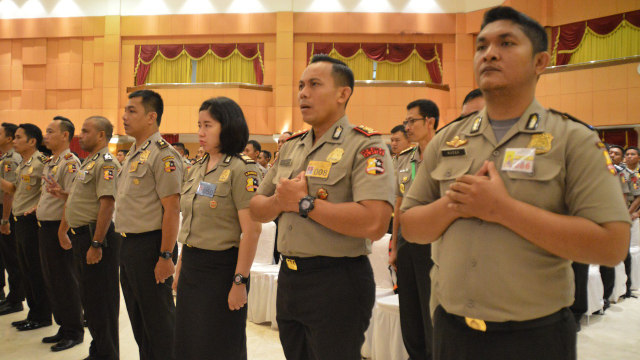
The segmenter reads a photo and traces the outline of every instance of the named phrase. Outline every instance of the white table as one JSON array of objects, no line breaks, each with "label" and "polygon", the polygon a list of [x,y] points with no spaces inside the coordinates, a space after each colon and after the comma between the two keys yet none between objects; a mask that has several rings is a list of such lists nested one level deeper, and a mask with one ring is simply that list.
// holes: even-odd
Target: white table
[{"label": "white table", "polygon": [[599,265],[593,265],[593,264],[589,266],[587,289],[588,305],[586,316],[589,316],[595,312],[599,311],[603,309],[604,303],[603,299],[604,289],[599,269]]},{"label": "white table", "polygon": [[257,264],[252,266],[250,274],[250,288],[248,296],[248,303],[247,316],[248,320],[258,324],[268,322],[275,318],[275,294],[277,290],[277,280],[279,269],[279,265],[261,265]]},{"label": "white table", "polygon": [[408,354],[403,343],[400,325],[400,321],[398,295],[391,295],[377,300],[373,312],[373,335],[372,360],[404,360],[408,359]]}]

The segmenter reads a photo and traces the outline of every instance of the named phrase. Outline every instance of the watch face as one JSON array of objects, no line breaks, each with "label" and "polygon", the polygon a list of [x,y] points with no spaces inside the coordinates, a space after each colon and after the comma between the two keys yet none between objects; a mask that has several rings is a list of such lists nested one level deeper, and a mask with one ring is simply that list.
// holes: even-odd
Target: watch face
[{"label": "watch face", "polygon": [[236,284],[240,284],[241,283],[243,278],[242,275],[238,274],[236,276],[235,274],[234,281]]},{"label": "watch face", "polygon": [[300,204],[303,210],[306,210],[310,208],[311,202],[307,199],[303,199]]}]

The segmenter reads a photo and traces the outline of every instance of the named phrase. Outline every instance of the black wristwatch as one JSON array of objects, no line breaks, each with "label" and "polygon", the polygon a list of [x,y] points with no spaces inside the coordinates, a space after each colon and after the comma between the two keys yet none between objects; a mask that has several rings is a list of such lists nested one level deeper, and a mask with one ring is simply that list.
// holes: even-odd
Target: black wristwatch
[{"label": "black wristwatch", "polygon": [[233,282],[236,285],[247,284],[249,279],[248,277],[244,277],[242,274],[238,273],[234,275]]},{"label": "black wristwatch", "polygon": [[92,246],[90,247],[97,248],[103,248],[103,243],[93,240],[92,240],[90,245]]},{"label": "black wristwatch", "polygon": [[173,255],[173,253],[169,251],[164,251],[166,252],[161,252],[159,256],[162,258],[167,260],[172,259]]},{"label": "black wristwatch", "polygon": [[314,204],[315,198],[311,196],[307,195],[306,194],[299,202],[299,215],[304,218],[308,218],[308,213],[314,209]]}]

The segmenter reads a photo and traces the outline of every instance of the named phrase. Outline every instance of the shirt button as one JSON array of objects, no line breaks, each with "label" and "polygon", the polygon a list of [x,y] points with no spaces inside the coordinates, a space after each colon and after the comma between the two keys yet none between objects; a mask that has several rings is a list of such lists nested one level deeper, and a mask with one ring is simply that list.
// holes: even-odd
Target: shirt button
[{"label": "shirt button", "polygon": [[476,267],[477,265],[477,260],[475,259],[471,259],[470,263],[471,265],[471,267]]},{"label": "shirt button", "polygon": [[473,308],[474,306],[474,302],[473,300],[469,300],[466,305],[469,308]]},{"label": "shirt button", "polygon": [[493,151],[492,155],[496,157],[500,154],[499,151],[495,150],[496,151]]},{"label": "shirt button", "polygon": [[288,230],[291,231],[293,227],[291,226],[293,225],[289,225]]},{"label": "shirt button", "polygon": [[451,176],[451,172],[449,171],[448,170],[445,174],[445,177],[447,177]]}]

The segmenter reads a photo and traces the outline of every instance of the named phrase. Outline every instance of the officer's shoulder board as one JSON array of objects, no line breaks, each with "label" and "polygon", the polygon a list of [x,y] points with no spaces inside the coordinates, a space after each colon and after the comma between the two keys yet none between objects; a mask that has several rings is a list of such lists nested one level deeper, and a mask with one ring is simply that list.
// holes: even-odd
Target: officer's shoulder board
[{"label": "officer's shoulder board", "polygon": [[566,120],[570,120],[581,124],[585,126],[591,130],[595,131],[594,127],[578,119],[567,113],[564,113],[554,109],[551,108],[547,109],[551,112],[561,116],[562,118]]},{"label": "officer's shoulder board", "polygon": [[69,152],[70,153],[67,153],[64,157],[65,160],[69,160],[73,157],[73,153]]},{"label": "officer's shoulder board", "polygon": [[375,135],[381,135],[381,133],[369,127],[362,125],[360,125],[353,128],[353,129],[359,133],[364,135],[368,137]]},{"label": "officer's shoulder board", "polygon": [[161,149],[164,149],[168,147],[169,145],[169,144],[166,140],[162,139],[161,139],[156,142],[157,146]]},{"label": "officer's shoulder board", "polygon": [[48,163],[51,159],[52,158],[42,154],[38,156],[38,159],[44,164]]},{"label": "officer's shoulder board", "polygon": [[411,153],[416,147],[417,146],[411,146],[406,149],[402,151],[398,154],[398,156],[402,156],[402,155]]},{"label": "officer's shoulder board", "polygon": [[251,158],[244,154],[241,153],[236,155],[246,164],[255,164],[256,162]]},{"label": "officer's shoulder board", "polygon": [[106,152],[103,156],[104,161],[111,161],[113,160],[113,156],[108,152]]},{"label": "officer's shoulder board", "polygon": [[463,120],[473,116],[477,114],[479,112],[477,111],[469,114],[463,115],[461,115],[457,118],[453,120],[436,131],[436,135],[438,133],[447,127],[455,123]]},{"label": "officer's shoulder board", "polygon": [[287,142],[291,140],[302,136],[308,133],[309,130],[302,130],[295,133],[288,137],[286,141],[284,142]]}]

